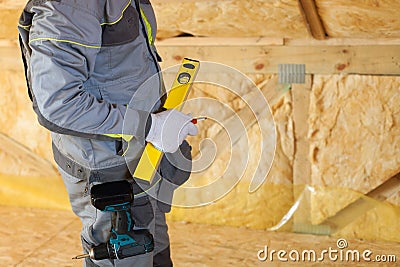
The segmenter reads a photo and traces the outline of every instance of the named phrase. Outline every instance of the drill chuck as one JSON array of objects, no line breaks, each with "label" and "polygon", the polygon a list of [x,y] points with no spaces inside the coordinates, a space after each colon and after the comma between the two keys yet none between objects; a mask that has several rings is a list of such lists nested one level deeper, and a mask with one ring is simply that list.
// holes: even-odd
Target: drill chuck
[{"label": "drill chuck", "polygon": [[92,247],[90,251],[89,252],[89,257],[92,259],[96,260],[111,259],[115,259],[116,257],[116,256],[112,247],[110,244],[106,243],[104,243],[97,246]]}]

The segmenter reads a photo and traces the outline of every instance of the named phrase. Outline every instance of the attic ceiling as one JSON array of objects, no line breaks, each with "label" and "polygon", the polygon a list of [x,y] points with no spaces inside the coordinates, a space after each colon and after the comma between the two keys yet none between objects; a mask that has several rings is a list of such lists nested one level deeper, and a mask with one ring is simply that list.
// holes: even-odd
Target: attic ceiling
[{"label": "attic ceiling", "polygon": [[[400,38],[400,20],[396,11],[400,11],[400,1],[392,0],[359,0],[355,1],[341,0],[223,0],[216,1],[193,0],[152,0],[158,20],[158,38],[169,38],[186,34],[196,36],[219,37],[272,37],[296,39],[309,39],[313,38],[307,27],[306,20],[301,11],[299,2],[309,2],[316,6],[316,10],[327,36],[331,38]],[[26,1],[22,0],[0,0],[1,15],[0,23],[10,25],[10,27],[3,27],[0,31],[0,39],[6,39],[16,35],[16,21]]]}]

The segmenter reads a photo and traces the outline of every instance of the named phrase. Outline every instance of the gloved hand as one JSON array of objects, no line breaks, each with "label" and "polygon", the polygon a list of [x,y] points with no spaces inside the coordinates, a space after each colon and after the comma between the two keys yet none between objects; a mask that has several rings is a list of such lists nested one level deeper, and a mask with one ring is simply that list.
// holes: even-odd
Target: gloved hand
[{"label": "gloved hand", "polygon": [[178,150],[179,147],[188,135],[197,135],[198,131],[197,127],[191,122],[192,118],[192,115],[187,115],[174,109],[170,109],[156,114],[151,114],[151,126],[146,138],[146,141],[150,142],[158,149],[164,152],[168,153],[172,153]]}]

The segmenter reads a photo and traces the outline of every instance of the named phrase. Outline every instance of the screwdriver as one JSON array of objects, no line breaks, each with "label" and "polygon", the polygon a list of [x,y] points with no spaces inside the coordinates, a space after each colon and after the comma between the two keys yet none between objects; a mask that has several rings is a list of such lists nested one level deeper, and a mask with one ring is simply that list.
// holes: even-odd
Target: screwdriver
[{"label": "screwdriver", "polygon": [[194,124],[196,124],[200,121],[206,120],[208,118],[206,117],[197,117],[195,118],[194,118],[190,121]]}]

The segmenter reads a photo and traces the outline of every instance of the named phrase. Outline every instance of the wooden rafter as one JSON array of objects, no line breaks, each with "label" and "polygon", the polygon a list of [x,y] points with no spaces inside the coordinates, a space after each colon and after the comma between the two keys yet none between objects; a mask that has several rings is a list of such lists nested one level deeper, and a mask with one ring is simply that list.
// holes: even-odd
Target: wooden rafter
[{"label": "wooden rafter", "polygon": [[343,228],[370,210],[376,207],[380,203],[386,200],[396,193],[400,190],[400,172],[383,183],[379,186],[368,193],[364,196],[359,198],[355,201],[348,205],[333,216],[326,219],[321,225],[328,225],[333,233]]},{"label": "wooden rafter", "polygon": [[312,35],[315,39],[321,40],[325,39],[327,35],[324,27],[321,20],[314,0],[299,0],[299,5],[306,23],[308,26],[308,28]]}]

